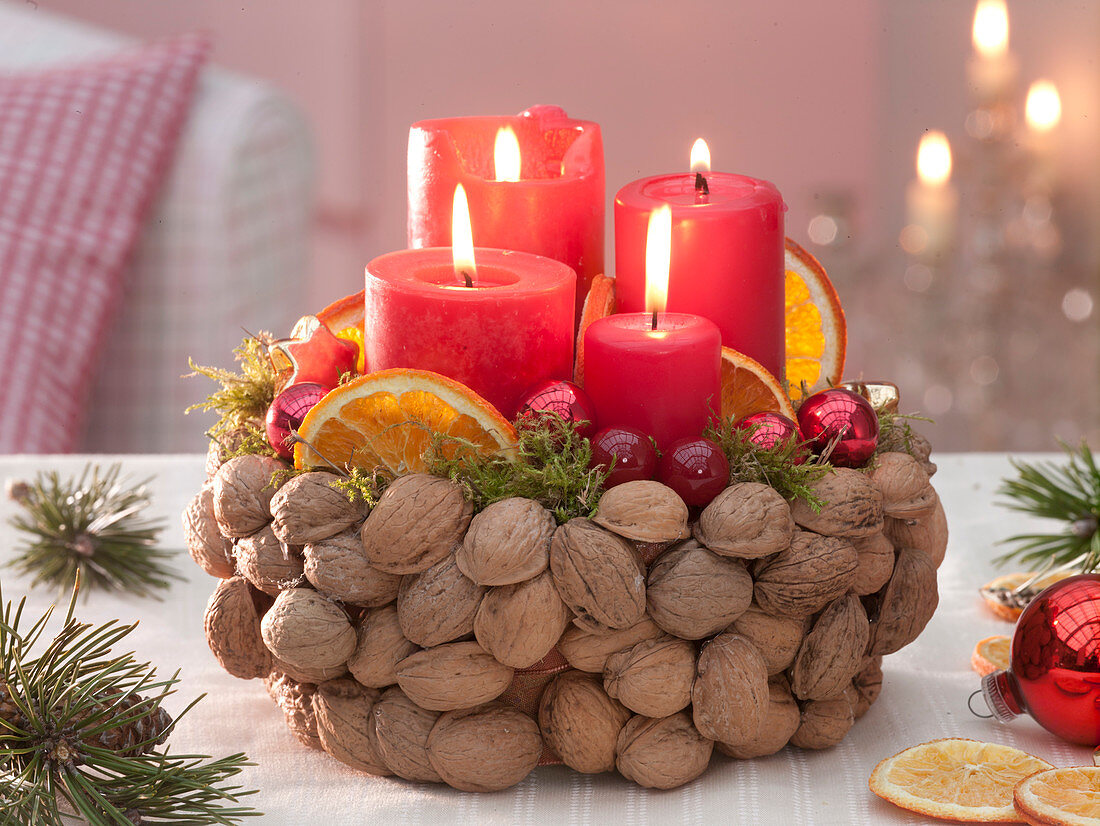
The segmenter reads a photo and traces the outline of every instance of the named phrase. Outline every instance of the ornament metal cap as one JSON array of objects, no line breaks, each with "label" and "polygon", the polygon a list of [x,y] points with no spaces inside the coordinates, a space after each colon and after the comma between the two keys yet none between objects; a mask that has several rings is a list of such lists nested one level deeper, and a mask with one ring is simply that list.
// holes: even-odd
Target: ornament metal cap
[{"label": "ornament metal cap", "polygon": [[1007,673],[1003,670],[999,670],[982,677],[981,685],[983,697],[994,718],[1001,722],[1007,722],[1019,715],[1011,707],[1004,693]]}]

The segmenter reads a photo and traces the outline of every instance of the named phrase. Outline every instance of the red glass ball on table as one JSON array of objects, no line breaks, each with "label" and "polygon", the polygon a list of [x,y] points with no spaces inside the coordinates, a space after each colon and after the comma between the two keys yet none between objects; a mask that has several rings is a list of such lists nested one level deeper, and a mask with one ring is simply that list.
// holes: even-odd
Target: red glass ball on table
[{"label": "red glass ball on table", "polygon": [[815,453],[821,454],[833,441],[837,442],[827,458],[834,466],[854,468],[862,467],[872,456],[876,448],[879,431],[878,417],[869,402],[861,396],[844,388],[831,388],[815,394],[806,399],[798,410],[798,426]]},{"label": "red glass ball on table", "polygon": [[630,481],[652,479],[655,474],[657,465],[657,455],[653,440],[638,428],[624,427],[605,428],[594,435],[591,440],[592,459],[589,466],[609,468],[611,472],[604,483],[604,487],[609,488]]},{"label": "red glass ball on table", "polygon": [[729,485],[729,462],[722,448],[710,439],[700,437],[677,440],[668,446],[660,460],[658,471],[658,480],[672,489],[690,506],[704,507]]}]

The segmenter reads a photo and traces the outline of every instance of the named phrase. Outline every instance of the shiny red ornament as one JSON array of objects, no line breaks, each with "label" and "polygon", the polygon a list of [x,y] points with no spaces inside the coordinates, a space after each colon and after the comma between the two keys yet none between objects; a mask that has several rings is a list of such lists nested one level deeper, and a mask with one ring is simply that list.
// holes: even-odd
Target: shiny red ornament
[{"label": "shiny red ornament", "polygon": [[610,468],[610,472],[604,483],[606,489],[629,481],[653,479],[657,465],[657,454],[653,440],[639,429],[623,426],[602,429],[591,438],[592,457],[590,463],[591,467]]},{"label": "shiny red ornament", "polygon": [[1024,611],[1018,620],[1011,647],[1011,667],[1009,671],[997,671],[982,678],[982,691],[993,715],[1002,723],[1026,712],[1045,728],[1066,741],[1091,746],[1100,745],[1100,574],[1086,574],[1061,580],[1040,593]]},{"label": "shiny red ornament", "polygon": [[[748,441],[752,444],[766,450],[785,446],[791,442],[798,444],[804,440],[796,422],[782,415],[771,411],[752,414],[737,421],[734,425],[735,429],[749,432]],[[804,464],[806,457],[804,451],[798,451],[791,459],[796,464]]]},{"label": "shiny red ornament", "polygon": [[700,437],[683,439],[674,442],[665,449],[658,466],[658,480],[672,489],[690,506],[704,507],[728,486],[730,472],[728,459],[720,446],[712,440]]},{"label": "shiny red ornament", "polygon": [[305,316],[297,322],[290,338],[274,342],[269,346],[268,351],[281,387],[307,383],[317,383],[328,389],[336,388],[345,373],[356,374],[359,350],[355,343],[338,337],[332,333],[326,325],[314,316]]},{"label": "shiny red ornament", "polygon": [[577,434],[585,438],[590,438],[596,431],[595,408],[585,391],[572,382],[561,380],[548,380],[539,384],[524,394],[519,405],[516,418],[520,418],[543,412],[553,412],[566,421],[577,425]]},{"label": "shiny red ornament", "polygon": [[301,383],[291,385],[278,394],[269,407],[266,416],[266,435],[269,443],[282,459],[293,460],[293,443],[287,440],[292,431],[297,431],[306,415],[328,392],[328,388],[318,383]]},{"label": "shiny red ornament", "polygon": [[847,389],[836,387],[812,395],[803,402],[797,413],[799,428],[815,453],[821,454],[835,438],[840,437],[827,459],[837,467],[861,468],[872,456],[877,445],[879,430],[878,417],[869,402],[861,396]]}]

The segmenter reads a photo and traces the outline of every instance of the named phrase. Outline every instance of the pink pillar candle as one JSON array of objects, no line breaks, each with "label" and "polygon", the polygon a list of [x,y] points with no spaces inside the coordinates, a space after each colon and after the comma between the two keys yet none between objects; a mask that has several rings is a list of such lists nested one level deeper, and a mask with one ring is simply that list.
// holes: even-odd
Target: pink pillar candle
[{"label": "pink pillar candle", "polygon": [[662,449],[677,439],[700,436],[709,420],[718,416],[720,409],[721,334],[717,326],[706,318],[682,313],[659,313],[657,330],[652,329],[652,315],[645,313],[607,315],[590,325],[585,334],[585,389],[593,402],[600,427],[621,426],[635,427],[654,437]]},{"label": "pink pillar candle", "polygon": [[694,172],[651,177],[633,182],[619,190],[615,203],[616,291],[620,311],[626,313],[645,310],[645,248],[649,215],[660,205],[669,204],[672,212],[671,261],[667,311],[702,315],[719,326],[723,344],[754,358],[780,380],[784,377],[785,356],[784,287],[784,201],[773,184],[740,175],[707,171],[708,195],[697,193]]},{"label": "pink pillar candle", "polygon": [[[577,318],[593,276],[604,271],[604,160],[600,129],[596,123],[568,118],[559,107],[538,106],[512,117],[466,117],[420,121],[412,125],[409,136],[407,174],[408,208],[408,246],[414,248],[450,245],[452,200],[456,184],[462,183],[467,192],[475,244],[483,246],[528,252],[552,258],[574,269],[578,277],[575,307]],[[511,125],[518,139],[522,162],[519,181],[495,180],[494,145],[498,128]]]},{"label": "pink pillar candle", "polygon": [[477,276],[474,287],[467,287],[455,272],[450,247],[397,251],[377,257],[367,265],[364,298],[364,335],[366,363],[374,370],[403,367],[435,371],[463,383],[488,400],[507,418],[512,418],[525,391],[544,379],[570,379],[572,368],[575,275],[569,267],[554,260],[525,253],[476,248]]}]

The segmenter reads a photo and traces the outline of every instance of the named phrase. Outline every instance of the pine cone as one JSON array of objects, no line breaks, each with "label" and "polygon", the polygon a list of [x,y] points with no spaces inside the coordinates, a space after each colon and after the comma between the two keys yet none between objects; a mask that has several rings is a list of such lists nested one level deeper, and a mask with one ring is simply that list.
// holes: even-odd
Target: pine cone
[{"label": "pine cone", "polygon": [[[86,744],[109,750],[121,756],[132,757],[149,752],[166,740],[168,727],[173,723],[171,717],[159,704],[152,713],[124,725],[81,738]],[[115,700],[113,696],[95,703],[86,713],[78,714],[73,723],[73,727],[78,733],[87,719],[108,709]],[[125,716],[142,704],[150,705],[151,701],[132,695],[107,712],[112,717]],[[101,718],[88,725],[93,726],[103,723]]]}]

